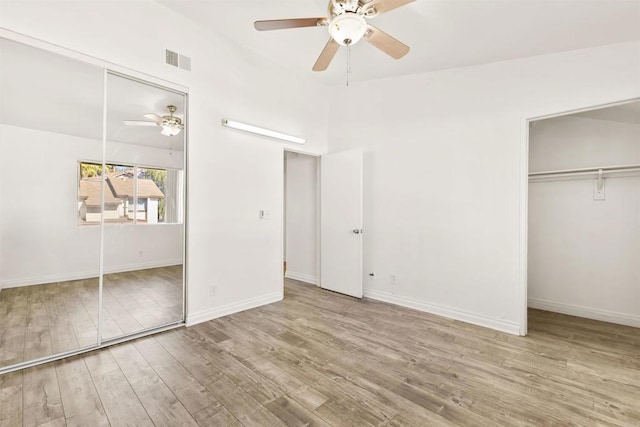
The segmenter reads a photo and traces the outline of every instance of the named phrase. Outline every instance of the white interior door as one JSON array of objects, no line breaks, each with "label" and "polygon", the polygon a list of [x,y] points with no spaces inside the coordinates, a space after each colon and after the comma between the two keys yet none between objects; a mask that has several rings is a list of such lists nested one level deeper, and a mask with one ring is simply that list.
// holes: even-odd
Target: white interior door
[{"label": "white interior door", "polygon": [[321,159],[321,287],[327,289],[359,298],[363,297],[362,258],[362,231],[363,153],[361,149],[356,149],[323,155]]}]

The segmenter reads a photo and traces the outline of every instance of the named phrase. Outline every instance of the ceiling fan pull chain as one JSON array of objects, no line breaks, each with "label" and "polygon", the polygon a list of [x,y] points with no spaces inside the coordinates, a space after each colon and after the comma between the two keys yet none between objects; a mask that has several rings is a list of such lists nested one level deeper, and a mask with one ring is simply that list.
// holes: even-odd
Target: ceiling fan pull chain
[{"label": "ceiling fan pull chain", "polygon": [[346,84],[347,88],[349,85],[349,74],[351,73],[350,62],[350,52],[351,46],[349,45],[347,45],[347,67]]}]

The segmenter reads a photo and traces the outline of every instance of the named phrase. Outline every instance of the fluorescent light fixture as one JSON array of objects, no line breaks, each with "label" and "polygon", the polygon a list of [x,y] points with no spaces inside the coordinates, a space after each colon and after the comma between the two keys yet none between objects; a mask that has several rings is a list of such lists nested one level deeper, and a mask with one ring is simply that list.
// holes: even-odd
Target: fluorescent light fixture
[{"label": "fluorescent light fixture", "polygon": [[305,139],[275,131],[236,121],[226,119],[222,119],[222,124],[223,126],[243,131],[260,135],[293,143],[302,144],[306,143]]}]

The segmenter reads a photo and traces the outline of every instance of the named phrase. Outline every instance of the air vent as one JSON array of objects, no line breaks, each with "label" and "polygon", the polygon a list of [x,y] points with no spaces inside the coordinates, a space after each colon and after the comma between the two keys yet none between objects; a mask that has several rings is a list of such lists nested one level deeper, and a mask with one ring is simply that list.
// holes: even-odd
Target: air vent
[{"label": "air vent", "polygon": [[187,56],[171,50],[165,48],[165,57],[164,59],[166,64],[183,69],[187,71],[191,71],[191,58]]},{"label": "air vent", "polygon": [[179,66],[179,54],[176,52],[172,51],[168,49],[165,49],[165,63],[169,65],[171,65],[177,67]]},{"label": "air vent", "polygon": [[191,71],[191,58],[181,54],[179,56],[179,68],[183,69],[187,71]]}]

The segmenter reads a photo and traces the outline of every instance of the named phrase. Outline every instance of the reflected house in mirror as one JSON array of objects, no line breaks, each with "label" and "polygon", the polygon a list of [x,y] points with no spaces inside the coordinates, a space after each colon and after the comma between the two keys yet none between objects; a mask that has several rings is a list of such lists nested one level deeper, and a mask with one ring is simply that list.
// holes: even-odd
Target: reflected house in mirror
[{"label": "reflected house in mirror", "polygon": [[[101,208],[102,204],[101,196],[102,188],[102,177],[84,177],[80,179],[79,192],[79,216],[82,223],[89,223],[98,224],[101,222],[102,210]],[[109,219],[118,219],[118,208],[123,201],[114,196],[112,192],[107,191],[105,195],[104,206],[104,213],[105,221]]]}]

